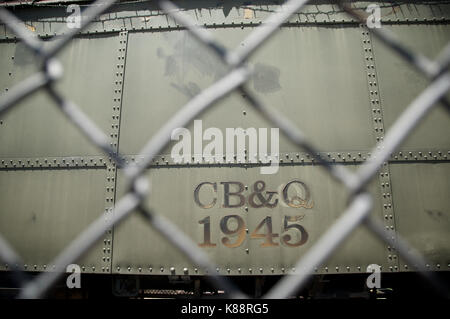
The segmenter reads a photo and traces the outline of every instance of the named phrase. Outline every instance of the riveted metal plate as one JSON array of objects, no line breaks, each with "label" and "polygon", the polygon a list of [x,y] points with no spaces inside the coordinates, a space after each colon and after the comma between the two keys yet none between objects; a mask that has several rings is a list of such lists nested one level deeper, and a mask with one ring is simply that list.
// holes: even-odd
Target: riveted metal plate
[{"label": "riveted metal plate", "polygon": [[[373,144],[373,133],[367,129],[371,125],[370,116],[370,105],[367,97],[368,91],[363,70],[365,66],[359,28],[349,28],[293,27],[283,29],[265,44],[263,49],[257,52],[252,59],[254,73],[252,81],[249,86],[263,102],[275,108],[285,115],[311,139],[320,150],[341,151],[369,150]],[[242,116],[245,120],[245,127],[272,127],[257,111],[245,104],[246,115]],[[283,136],[280,140],[280,152],[288,152],[299,149]]]},{"label": "riveted metal plate", "polygon": [[[379,94],[381,99],[385,128],[386,132],[402,112],[416,96],[426,88],[429,82],[425,77],[375,39],[373,39],[373,48],[375,55],[375,63],[379,82]],[[450,148],[450,119],[447,111],[438,106],[426,117],[420,125],[407,139],[400,148],[407,154],[410,151],[421,151],[425,150],[447,152]],[[413,50],[434,59],[440,51],[450,39],[450,25],[429,25],[425,28],[415,25],[406,26],[384,26],[396,34],[403,43]]]},{"label": "riveted metal plate", "polygon": [[[373,133],[367,129],[371,124],[367,87],[365,83],[364,64],[359,29],[292,28],[283,30],[266,44],[264,49],[250,60],[250,66],[255,72],[248,85],[262,101],[290,117],[322,150],[341,151],[369,150],[373,143]],[[121,140],[121,152],[125,154],[136,154],[150,136],[186,102],[224,73],[224,67],[207,51],[198,49],[199,44],[183,30],[164,33],[142,33],[130,34],[123,102]],[[234,93],[201,117],[204,130],[210,127],[224,128],[272,128],[271,124],[265,120],[241,97]],[[236,47],[250,30],[217,29],[212,33],[229,47]],[[280,142],[280,153],[295,152],[298,148],[281,135]],[[348,114],[353,114],[350,126]],[[193,132],[193,124],[187,128]],[[164,153],[170,153],[170,145]],[[323,130],[324,125],[331,130]],[[284,43],[291,43],[287,48]]]},{"label": "riveted metal plate", "polygon": [[[23,259],[25,265],[19,265],[28,271],[36,271],[55,270],[50,262],[93,221],[102,214],[103,208],[105,169],[80,169],[76,170],[0,170],[0,201],[2,205],[2,212],[0,216],[0,232],[10,243]],[[98,243],[78,262],[84,272],[101,272],[102,243]],[[9,265],[1,263],[0,270],[7,270]]]},{"label": "riveted metal plate", "polygon": [[[291,271],[299,257],[303,255],[320,237],[333,221],[338,218],[346,204],[346,195],[342,188],[319,166],[297,166],[295,167],[281,167],[278,174],[265,178],[260,175],[259,168],[160,168],[150,171],[148,176],[152,178],[152,192],[146,203],[157,213],[172,221],[197,244],[208,243],[206,226],[210,228],[210,244],[216,245],[202,248],[217,264],[219,273],[224,275],[281,274]],[[153,274],[158,275],[183,274],[186,267],[188,274],[203,274],[203,270],[187,261],[178,251],[152,229],[143,218],[135,214],[114,229],[113,258],[113,272],[125,274]],[[384,245],[365,229],[359,228],[350,237],[316,273],[347,273],[364,272],[368,264],[375,263],[383,266],[383,272],[387,267]],[[284,187],[292,180],[300,180],[307,186],[288,186],[288,200],[296,189],[299,196],[307,197],[305,192],[309,190],[310,196],[304,206],[309,207],[290,207],[282,200]],[[277,192],[269,203],[274,204],[277,198],[278,204],[272,208],[266,207],[256,208],[260,203],[256,197],[252,195],[257,180],[265,181],[265,191]],[[228,209],[224,195],[224,182],[233,181],[242,183],[242,193],[245,197],[245,202],[240,202],[236,197],[230,198],[229,205],[243,204],[238,207]],[[260,234],[268,233],[268,225],[257,228],[268,215],[271,219],[273,238],[276,246],[260,247],[265,238],[256,238]],[[291,239],[285,238],[286,233],[282,232],[285,216],[289,216],[287,225],[298,223],[307,231],[308,237],[290,230]],[[230,232],[241,226],[244,238],[238,247],[226,247],[240,239],[230,235],[229,242],[224,238],[227,225]],[[372,213],[376,217],[381,218],[380,193],[374,182],[370,188],[375,196],[375,208]],[[199,202],[208,208],[203,208],[196,204],[194,193],[199,184],[205,182],[217,183],[216,194],[211,185],[202,186],[199,190]],[[125,185],[119,169],[118,184],[118,196],[122,196]],[[283,238],[290,243],[299,242],[304,239],[305,243],[294,248],[279,242]],[[230,192],[237,191],[237,184],[230,185]],[[240,216],[244,224],[238,225]],[[234,215],[239,217],[224,217]]]},{"label": "riveted metal plate", "polygon": [[[1,117],[3,123],[0,127],[0,157],[25,157],[68,156],[103,155],[84,136],[58,109],[58,107],[42,90],[35,94],[13,108],[14,110]],[[57,85],[58,90],[66,97],[74,102],[106,133],[112,122],[110,108],[113,101],[112,95],[114,89],[113,84],[116,69],[111,66],[116,64],[116,54],[119,44],[115,37],[75,39],[61,54],[61,59],[65,74],[62,80]],[[5,77],[11,77],[10,87],[37,71],[33,56],[28,52],[23,44],[19,43],[1,43],[0,57],[1,63],[8,65],[0,72],[5,72]]]},{"label": "riveted metal plate", "polygon": [[[406,165],[400,164],[390,164],[392,189],[396,228],[398,232],[430,262],[428,269],[437,271],[442,270],[450,271],[450,198],[448,190],[450,189],[450,163],[431,164],[427,163],[410,163]],[[414,270],[413,265],[408,265],[401,259],[398,265],[402,271]]]},{"label": "riveted metal plate", "polygon": [[[127,55],[127,70],[124,81],[123,104],[120,138],[120,152],[126,154],[138,154],[141,148],[150,137],[158,131],[160,127],[186,103],[203,89],[207,87],[225,73],[225,69],[214,55],[205,50],[199,50],[199,43],[195,40],[185,31],[176,31],[165,33],[138,33],[130,34]],[[237,96],[231,96],[226,99],[227,105],[223,105],[212,112],[210,119],[202,118],[204,127],[237,127],[241,126],[238,115],[241,111],[241,102]]]},{"label": "riveted metal plate", "polygon": [[[381,101],[380,103],[378,80],[375,64],[373,50],[372,37],[369,31],[364,28],[361,32],[362,38],[362,43],[368,91],[368,97],[370,102],[372,123],[374,136],[374,143],[379,143],[383,141],[385,132],[384,127],[384,122]],[[392,194],[389,165],[386,161],[379,170],[378,175],[378,182],[380,191],[382,196],[380,198],[382,206],[383,222],[385,227],[392,239],[396,239],[394,211],[392,203]],[[398,271],[398,262],[397,255],[389,245],[386,245],[386,258],[389,271]]]}]

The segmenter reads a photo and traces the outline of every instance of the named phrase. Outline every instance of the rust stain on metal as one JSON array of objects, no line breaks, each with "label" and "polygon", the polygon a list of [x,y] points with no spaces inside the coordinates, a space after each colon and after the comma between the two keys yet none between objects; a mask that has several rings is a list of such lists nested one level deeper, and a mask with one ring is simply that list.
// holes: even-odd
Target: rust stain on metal
[{"label": "rust stain on metal", "polygon": [[31,25],[25,24],[26,28],[31,31],[34,32],[36,31],[36,28],[35,27]]},{"label": "rust stain on metal", "polygon": [[252,9],[245,8],[244,11],[244,18],[247,19],[252,19],[254,17],[254,13]]}]

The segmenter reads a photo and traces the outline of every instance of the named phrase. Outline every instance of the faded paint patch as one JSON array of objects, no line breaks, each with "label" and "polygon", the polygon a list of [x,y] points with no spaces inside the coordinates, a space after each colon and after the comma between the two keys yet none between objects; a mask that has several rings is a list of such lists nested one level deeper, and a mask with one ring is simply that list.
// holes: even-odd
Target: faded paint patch
[{"label": "faded paint patch", "polygon": [[270,93],[275,92],[281,89],[281,86],[279,80],[280,74],[280,70],[276,67],[260,63],[257,63],[254,68],[254,70],[252,78],[253,82],[253,86],[256,91],[260,93]]},{"label": "faded paint patch", "polygon": [[[181,93],[191,98],[201,92],[201,87],[198,83],[194,83],[192,79],[199,76],[209,78],[213,81],[217,81],[227,74],[227,67],[214,55],[207,50],[201,47],[201,44],[190,36],[188,32],[184,32],[169,33],[163,35],[169,46],[169,51],[165,48],[159,47],[156,51],[157,57],[165,61],[164,76],[169,77],[171,86]],[[253,86],[256,92],[265,94],[275,92],[281,90],[280,79],[280,70],[276,67],[271,65],[260,63],[256,63],[253,68],[253,74],[249,81],[253,82]],[[252,14],[253,17],[253,10],[249,9]]]},{"label": "faded paint patch", "polygon": [[222,77],[226,72],[225,66],[220,62],[218,58],[203,48],[201,44],[190,36],[188,32],[181,32],[170,34],[165,34],[164,37],[168,43],[172,48],[172,53],[165,53],[162,48],[158,48],[156,53],[159,58],[165,59],[165,63],[166,75],[176,77],[179,81],[189,74],[191,71],[198,72],[203,76],[213,77],[216,80]]},{"label": "faded paint patch", "polygon": [[169,50],[160,47],[155,51],[158,58],[163,59],[165,64],[164,69],[164,76],[170,77],[170,85],[178,91],[190,98],[198,94],[201,90],[200,86],[192,81],[193,78],[200,76],[209,78],[213,81],[217,81],[225,75],[227,70],[223,63],[216,57],[205,49],[194,39],[190,36],[188,32],[181,32],[164,34],[164,38],[167,42],[169,46]]},{"label": "faded paint patch", "polygon": [[186,84],[184,84],[178,85],[174,83],[171,83],[171,86],[175,88],[180,92],[185,95],[191,98],[195,96],[200,93],[201,89],[200,88],[196,83],[190,82]]},{"label": "faded paint patch", "polygon": [[165,76],[170,76],[176,74],[178,67],[176,59],[172,56],[168,56],[166,59],[165,66]]}]

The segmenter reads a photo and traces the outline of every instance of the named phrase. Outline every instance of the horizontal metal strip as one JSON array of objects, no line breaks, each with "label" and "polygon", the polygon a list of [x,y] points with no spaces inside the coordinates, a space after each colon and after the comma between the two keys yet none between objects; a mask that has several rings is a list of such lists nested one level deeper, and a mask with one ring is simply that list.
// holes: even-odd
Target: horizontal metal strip
[{"label": "horizontal metal strip", "polygon": [[[138,274],[161,275],[203,275],[207,274],[204,270],[190,266],[183,267],[163,266],[153,266],[131,265],[123,266],[115,265],[112,269],[112,273],[123,274]],[[280,265],[247,268],[244,264],[242,267],[234,268],[220,267],[216,269],[217,273],[223,275],[273,275],[288,274],[295,271],[295,267],[289,266],[280,267]],[[342,273],[365,273],[368,265],[354,266],[349,266],[345,265],[339,266],[330,266],[325,264],[314,269],[314,273],[323,274],[331,273],[335,274]],[[435,264],[427,264],[426,267],[431,271],[438,271],[442,270],[447,271],[450,269],[450,263],[437,263]],[[387,267],[381,267],[382,272],[407,271],[414,270],[414,267],[402,264],[400,269],[391,266]]]},{"label": "horizontal metal strip", "polygon": [[[18,266],[22,271],[36,272],[55,271],[56,267],[55,265],[49,265],[45,264],[43,265],[30,263],[32,264],[15,265]],[[101,269],[99,269],[100,267],[91,266],[85,265],[79,265],[82,273],[105,273],[109,272],[104,268],[106,267],[101,267]],[[11,265],[5,264],[0,264],[0,271],[8,271],[11,269]]]},{"label": "horizontal metal strip", "polygon": [[[221,161],[214,159],[210,162],[207,157],[202,156],[201,160],[197,160],[195,154],[192,155],[190,162],[186,163],[175,163],[170,154],[163,154],[155,157],[152,162],[151,166],[165,166],[169,165],[184,166],[212,165],[217,166],[234,164],[239,165],[243,164],[253,166],[270,165],[270,155],[262,154],[262,159],[260,159],[260,155],[257,156],[257,162],[251,162],[246,154],[240,154],[244,156],[244,161],[239,161],[239,154],[232,154],[228,160],[226,154],[221,157]],[[352,151],[350,152],[323,152],[317,153],[323,158],[331,162],[342,163],[359,163],[365,161],[370,155],[370,153],[362,151]],[[305,152],[287,152],[283,153],[280,153],[278,159],[281,165],[287,165],[295,163],[317,163],[317,161],[309,154]],[[137,155],[127,155],[123,157],[128,164],[134,162],[138,163],[143,160],[143,156]]]},{"label": "horizontal metal strip", "polygon": [[419,162],[428,161],[446,161],[450,160],[450,151],[446,150],[441,151],[441,150],[435,151],[437,150],[415,151],[405,151],[404,150],[391,154],[390,162],[398,162],[402,161],[402,162],[406,161],[410,162],[421,161]]},{"label": "horizontal metal strip", "polygon": [[50,157],[28,158],[0,158],[0,169],[25,169],[54,168],[58,168],[62,169],[67,168],[106,168],[109,161],[108,157],[96,156],[90,156],[86,157],[80,156],[72,156],[70,157]]},{"label": "horizontal metal strip", "polygon": [[[116,266],[112,268],[112,273],[121,274],[164,275],[206,275],[204,271],[198,268],[192,268],[192,266],[176,268],[168,266],[164,267],[159,266],[157,267],[148,266],[148,267],[139,265],[135,266]],[[291,267],[281,267],[279,265],[272,267],[248,268],[244,266],[241,268],[218,268],[217,273],[223,275],[274,275],[287,274],[294,269]],[[320,274],[326,274],[365,273],[367,265],[357,266],[334,266],[330,267],[325,264],[320,267],[315,269],[315,273]],[[49,265],[25,264],[19,266],[22,270],[32,272],[38,272],[53,271],[55,266]],[[98,267],[86,265],[80,265],[81,273],[97,273],[99,274],[110,273],[105,267]],[[450,271],[450,264],[442,263],[426,264],[427,269],[431,271]],[[382,272],[410,271],[414,271],[414,267],[403,263],[398,270],[391,266],[387,269],[381,268]],[[9,271],[12,266],[7,264],[0,264],[0,271]]]},{"label": "horizontal metal strip", "polygon": [[[137,30],[160,31],[183,29],[178,24],[155,8],[148,9],[149,3],[145,9],[136,4],[131,3],[127,6],[120,4],[116,5],[110,12],[102,15],[80,34],[106,33]],[[227,14],[225,8],[199,8],[188,9],[182,12],[189,15],[200,25],[210,28],[254,27],[259,25],[280,6],[272,5],[247,5],[249,6],[231,7]],[[381,23],[394,24],[443,23],[447,25],[450,21],[450,3],[444,3],[439,5],[411,4],[394,5],[390,4],[380,4],[381,10]],[[66,19],[69,14],[64,11],[65,7],[57,9],[49,7],[34,8],[33,16],[26,10],[17,9],[16,14],[23,19],[27,28],[43,38],[62,34],[66,23]],[[358,26],[358,22],[354,19],[340,10],[336,5],[306,5],[301,12],[291,17],[283,26],[307,26],[321,24],[341,25],[339,24]],[[0,40],[17,38],[4,25],[0,25]],[[40,10],[44,15],[51,18],[36,19],[36,10]],[[365,9],[370,3],[357,3],[358,8]]]},{"label": "horizontal metal strip", "polygon": [[[253,163],[249,161],[247,155],[244,162],[238,160],[239,155],[233,155],[233,159],[229,161],[222,157],[222,163],[216,160],[209,162],[207,158],[203,157],[201,161],[197,161],[195,155],[192,156],[190,163],[175,163],[170,154],[157,155],[153,160],[151,166],[168,166],[172,165],[181,166],[196,166],[200,165],[213,166],[231,165],[229,164],[240,165],[259,166],[264,164],[258,158],[258,163]],[[400,151],[393,154],[389,162],[404,161],[406,160],[411,162],[415,161],[419,162],[426,161],[446,161],[450,160],[450,151]],[[370,153],[365,151],[352,151],[348,152],[319,152],[320,157],[330,162],[337,163],[361,163],[370,158]],[[289,152],[280,154],[279,161],[280,165],[315,163],[320,164],[311,155],[305,152]],[[128,155],[123,157],[128,164],[134,162],[139,163],[144,157],[137,155]],[[270,162],[265,164],[270,166]]]},{"label": "horizontal metal strip", "polygon": [[[113,165],[110,158],[102,156],[82,156],[60,157],[52,157],[29,158],[0,158],[0,169],[21,169],[58,168],[62,169],[67,168],[105,168],[110,165]],[[244,161],[238,160],[239,155],[233,155],[230,161],[226,160],[226,155],[222,157],[222,162],[215,160],[211,162],[203,156],[201,161],[197,161],[195,155],[192,156],[190,163],[175,163],[170,154],[163,154],[155,157],[150,166],[154,167],[161,166],[194,167],[203,166],[223,166],[236,165],[255,166],[270,165],[270,161],[265,163],[258,158],[258,162],[250,162],[246,155]],[[419,162],[450,161],[450,151],[422,150],[424,151],[406,151],[402,150],[391,155],[389,162]],[[322,158],[330,162],[337,163],[350,164],[355,163],[359,164],[370,158],[370,153],[365,151],[353,151],[349,152],[322,152],[318,153]],[[320,164],[311,155],[305,152],[280,153],[279,162],[280,166],[288,166],[291,164]],[[140,155],[127,155],[123,157],[128,164],[135,162],[138,163],[144,158]]]}]

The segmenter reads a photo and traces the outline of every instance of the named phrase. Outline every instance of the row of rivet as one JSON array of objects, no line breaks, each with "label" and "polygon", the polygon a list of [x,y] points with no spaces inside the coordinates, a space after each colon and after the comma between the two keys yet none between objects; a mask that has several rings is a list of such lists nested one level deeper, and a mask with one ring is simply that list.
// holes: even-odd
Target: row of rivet
[{"label": "row of rivet", "polygon": [[450,159],[450,151],[443,151],[437,150],[439,151],[401,151],[391,154],[391,158],[390,161],[436,161],[443,160],[445,161]]},{"label": "row of rivet", "polygon": [[[208,274],[208,271],[197,268],[192,268],[184,267],[177,271],[175,267],[155,267],[151,266],[147,267],[135,266],[137,267],[127,266],[123,267],[119,266],[115,266],[115,273],[141,273],[167,275],[167,274],[174,275],[178,275],[182,274],[187,275],[192,274],[196,275],[203,274]],[[283,267],[279,268],[271,267],[269,268],[257,267],[255,268],[238,268],[234,269],[228,268],[216,268],[216,273],[229,274],[241,274],[245,273],[252,274],[271,274],[296,273],[296,267]],[[314,269],[314,273],[341,272],[365,272],[367,267],[356,266],[350,267],[351,266],[338,267],[340,266],[332,267],[325,266],[323,267]],[[441,266],[442,265],[438,263],[434,265],[429,264],[425,265],[426,269],[433,270],[441,270],[445,268]],[[398,265],[393,266],[389,265],[386,269],[390,272],[398,271]],[[409,270],[409,266],[404,263],[403,268],[405,270]],[[450,268],[450,264],[448,264],[446,268]],[[379,267],[383,272],[383,266]],[[414,270],[414,267],[410,268]]]},{"label": "row of rivet", "polygon": [[[226,155],[220,156],[220,159],[214,156],[211,159],[205,156],[201,156],[201,161],[197,159],[197,156],[193,155],[190,162],[175,163],[170,155],[159,155],[154,157],[151,165],[186,165],[209,164],[251,164],[272,163],[271,154],[262,154],[262,160],[258,154],[256,163],[249,160],[247,155],[245,152],[243,161],[239,160],[239,155],[233,154],[229,160]],[[333,163],[359,163],[364,161],[370,157],[370,153],[362,151],[362,152],[353,152],[325,152],[317,153],[318,156],[327,161]],[[295,153],[284,153],[276,156],[278,159],[279,163],[316,163],[319,161],[309,154],[304,152],[297,152]],[[128,165],[134,163],[139,164],[143,159],[143,157],[138,155],[128,155],[124,157],[124,159]]]},{"label": "row of rivet", "polygon": [[[124,76],[125,62],[126,55],[128,34],[124,31],[119,33],[118,38],[119,44],[117,50],[117,59],[114,82],[113,85],[113,99],[111,121],[111,128],[109,133],[110,139],[110,145],[117,153],[118,149],[121,109],[122,105],[122,97]],[[112,213],[115,202],[115,194],[117,175],[116,166],[114,162],[109,158],[106,177],[105,213],[107,220]],[[112,240],[112,229],[109,229],[105,235],[103,242],[102,263],[104,266],[104,272],[111,272]]]},{"label": "row of rivet", "polygon": [[[374,131],[374,135],[377,145],[377,150],[384,137],[384,126],[383,115],[380,100],[376,70],[371,37],[370,32],[363,28],[362,35],[362,41],[364,58],[366,70],[370,106]],[[379,171],[379,179],[381,194],[382,213],[385,227],[392,239],[395,240],[395,222],[392,198],[390,175],[388,163],[385,161]],[[392,271],[398,271],[398,262],[394,247],[387,246],[387,256],[389,268]]]},{"label": "row of rivet", "polygon": [[105,168],[106,164],[106,160],[102,157],[98,156],[90,157],[80,157],[62,157],[40,158],[4,158],[0,159],[0,169],[5,168],[5,169],[16,168],[65,168],[69,167],[71,168],[76,167],[99,168]]},{"label": "row of rivet", "polygon": [[[263,154],[262,159],[255,155],[257,162],[250,161],[246,153],[244,153],[244,160],[240,160],[238,155],[234,154],[229,157],[225,155],[218,157],[213,156],[210,158],[202,156],[200,161],[194,154],[189,162],[175,163],[170,155],[159,155],[154,157],[152,161],[151,166],[183,165],[187,166],[219,164],[225,165],[228,164],[253,164],[272,163],[272,159],[270,159],[268,154]],[[447,161],[450,157],[450,151],[443,152],[441,151],[401,151],[392,155],[390,161],[401,161],[405,160],[414,161]],[[323,159],[331,163],[361,163],[370,158],[371,154],[365,151],[358,152],[321,152],[317,154]],[[307,153],[284,153],[280,156],[276,155],[280,164],[299,163],[318,163],[317,159]],[[382,120],[381,109],[376,109],[377,117],[376,127],[374,129],[377,134],[376,137],[377,142],[382,140],[384,136],[382,132],[384,131]],[[144,158],[138,155],[128,155],[123,157],[127,164],[137,163],[138,165]]]},{"label": "row of rivet", "polygon": [[[31,271],[29,272],[37,271],[41,272],[48,271],[56,271],[57,269],[56,265],[49,265],[45,264],[41,265],[35,264],[27,265],[29,264],[17,265],[16,263],[15,267],[16,269],[20,269],[24,271]],[[80,265],[80,270],[83,272],[90,273],[94,273],[100,271],[105,272],[106,270],[104,266],[100,268],[93,265],[92,266]],[[0,264],[0,271],[7,271],[11,269],[11,266],[8,264]]]},{"label": "row of rivet", "polygon": [[[23,168],[79,168],[83,167],[90,168],[105,168],[108,164],[109,160],[101,156],[72,156],[70,157],[50,157],[28,158],[0,158],[0,169]],[[392,154],[388,162],[405,161],[446,161],[450,160],[450,151],[424,151],[400,151]],[[370,157],[370,153],[364,152],[324,152],[318,153],[321,158],[333,163],[360,163],[366,160]],[[309,154],[303,152],[301,153],[285,153],[281,154],[280,163],[313,163],[318,161]],[[226,155],[221,162],[215,159],[210,163],[206,157],[202,157],[202,161],[195,161],[193,156],[191,163],[182,163],[182,165],[213,164],[239,164],[243,163],[252,164],[245,155],[245,161],[241,162],[235,154],[232,161],[226,161]],[[181,165],[175,163],[169,154],[164,155],[159,155],[154,158],[151,165]],[[111,125],[112,130],[109,136],[114,140],[110,143],[117,145],[119,124],[116,122]],[[144,157],[137,155],[128,155],[123,157],[127,164],[141,162]],[[118,106],[113,106],[113,112],[119,111]],[[259,159],[257,163],[262,163]],[[378,123],[382,126],[382,122]],[[117,122],[119,119],[117,115]],[[121,81],[116,82],[121,83]]]},{"label": "row of rivet", "polygon": [[[122,269],[119,265],[116,268],[116,272],[133,273],[166,274],[200,274],[209,273],[196,268],[192,269],[185,267],[180,271],[176,271],[175,267],[170,267],[166,269],[165,267],[159,267],[159,269],[155,269],[152,267],[133,267],[129,266]],[[295,273],[297,269],[288,267],[274,268],[265,269],[261,267],[257,268],[239,268],[235,269],[227,268],[222,269],[216,268],[216,273],[240,274],[244,273],[255,274],[259,273],[264,274],[271,273],[275,274],[284,273]],[[319,269],[317,266],[314,270],[315,273],[339,272],[364,272],[366,268],[361,266],[331,267],[326,266]],[[31,265],[25,264],[23,265],[16,265],[16,268],[19,268],[25,271],[52,271],[56,270],[56,265],[36,265],[38,264]],[[439,263],[431,265],[426,263],[425,268],[427,269],[436,271],[441,270],[446,270],[446,266]],[[95,266],[89,266],[81,265],[80,268],[82,272],[93,273],[100,270]],[[9,264],[0,264],[0,270],[8,271],[11,268]],[[415,269],[415,267],[404,264],[401,270],[409,271]],[[398,270],[398,266],[388,266],[388,271],[393,272]],[[109,272],[109,267],[101,267],[102,272]],[[447,264],[447,268],[450,269],[450,264]],[[383,272],[383,266],[379,267]]]}]

